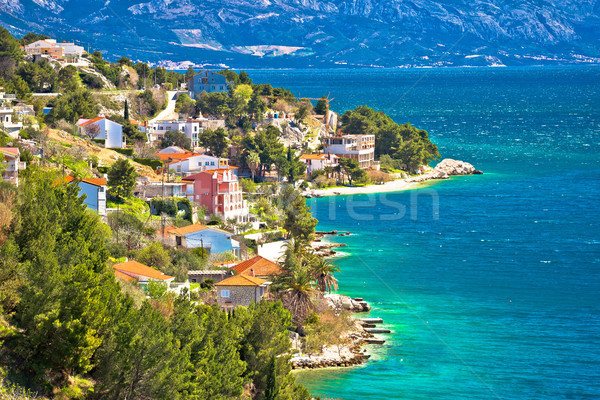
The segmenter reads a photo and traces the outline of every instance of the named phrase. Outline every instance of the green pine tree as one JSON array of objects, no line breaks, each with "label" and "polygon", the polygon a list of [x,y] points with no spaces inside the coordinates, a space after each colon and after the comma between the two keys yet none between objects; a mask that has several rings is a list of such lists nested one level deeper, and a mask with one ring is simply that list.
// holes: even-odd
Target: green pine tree
[{"label": "green pine tree", "polygon": [[269,365],[268,373],[266,379],[265,400],[277,400],[279,395],[279,391],[277,386],[276,373],[276,363],[275,356],[272,356]]}]

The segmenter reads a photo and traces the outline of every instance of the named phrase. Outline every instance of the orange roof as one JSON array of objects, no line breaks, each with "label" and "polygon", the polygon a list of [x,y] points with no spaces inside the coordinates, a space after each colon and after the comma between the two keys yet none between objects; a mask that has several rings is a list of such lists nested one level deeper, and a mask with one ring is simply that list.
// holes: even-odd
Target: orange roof
[{"label": "orange roof", "polygon": [[16,156],[20,154],[19,149],[14,147],[0,147],[0,152],[7,153],[11,154]]},{"label": "orange roof", "polygon": [[304,154],[300,156],[300,159],[321,159],[325,158],[326,155],[324,154]]},{"label": "orange roof", "polygon": [[133,277],[125,274],[117,270],[114,270],[114,272],[116,277],[128,282],[132,282],[137,280]]},{"label": "orange roof", "polygon": [[183,235],[194,232],[200,231],[208,228],[207,226],[199,224],[193,224],[181,228],[177,228],[169,230],[168,233],[176,235]]},{"label": "orange roof", "polygon": [[173,226],[169,226],[164,228],[164,231],[158,230],[156,231],[158,235],[159,234],[166,235],[170,233],[172,231],[179,228]]},{"label": "orange roof", "polygon": [[84,122],[79,125],[80,126],[86,126],[93,123],[98,122],[100,120],[105,119],[104,115],[103,117],[97,117]]},{"label": "orange roof", "polygon": [[163,161],[167,161],[170,159],[174,161],[180,161],[194,156],[198,154],[196,154],[189,152],[185,152],[187,153],[156,153],[157,156]]},{"label": "orange roof", "polygon": [[259,278],[245,275],[237,275],[232,277],[225,279],[217,283],[215,286],[260,286],[268,282],[264,280]]},{"label": "orange roof", "polygon": [[252,276],[253,271],[255,276],[273,276],[281,274],[282,270],[277,264],[263,257],[259,256],[255,256],[254,258],[250,259],[238,264],[233,268],[238,274]]},{"label": "orange roof", "polygon": [[113,265],[113,269],[126,275],[134,274],[157,280],[166,280],[174,278],[174,277],[166,275],[164,273],[133,260]]},{"label": "orange roof", "polygon": [[213,263],[213,266],[226,266],[231,264],[235,264],[235,261],[222,261],[224,262],[219,262]]},{"label": "orange roof", "polygon": [[[80,181],[84,182],[97,186],[104,186],[107,184],[106,179],[102,178],[85,178]],[[75,180],[76,178],[70,175],[69,175],[64,178],[65,183],[69,183]]]},{"label": "orange roof", "polygon": [[220,229],[214,226],[207,226],[199,224],[193,224],[181,228],[171,229],[167,233],[175,235],[184,235],[206,229],[216,230],[233,236],[233,233]]}]

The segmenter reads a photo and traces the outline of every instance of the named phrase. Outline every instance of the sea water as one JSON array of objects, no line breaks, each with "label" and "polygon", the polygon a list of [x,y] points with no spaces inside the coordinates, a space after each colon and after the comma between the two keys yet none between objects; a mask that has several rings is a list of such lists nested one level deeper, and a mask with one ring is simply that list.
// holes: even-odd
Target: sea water
[{"label": "sea water", "polygon": [[544,68],[294,71],[251,71],[254,82],[268,82],[291,89],[299,97],[331,96],[331,108],[338,113],[364,104],[385,112],[399,123],[407,122],[428,131],[443,157],[461,159],[484,171],[484,175],[458,177],[416,190],[382,195],[329,197],[309,201],[322,230],[350,231],[352,235],[333,239],[347,245],[348,256],[336,259],[341,293],[366,299],[374,309],[368,315],[382,317],[391,334],[378,335],[386,340],[385,346],[367,346],[371,359],[360,367],[299,372],[296,377],[316,396],[347,399],[600,399],[600,390],[600,80],[600,67],[549,67]]}]

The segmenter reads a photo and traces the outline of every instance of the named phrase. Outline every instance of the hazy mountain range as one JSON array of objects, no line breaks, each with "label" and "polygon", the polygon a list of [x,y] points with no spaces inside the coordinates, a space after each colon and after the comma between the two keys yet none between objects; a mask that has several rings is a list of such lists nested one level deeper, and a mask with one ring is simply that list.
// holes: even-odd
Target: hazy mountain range
[{"label": "hazy mountain range", "polygon": [[74,40],[93,49],[100,49],[110,58],[125,55],[134,59],[154,61],[163,60],[179,61],[188,60],[198,64],[223,64],[234,67],[330,67],[334,65],[364,66],[451,65],[524,65],[553,63],[600,62],[600,0],[445,0],[335,0],[331,1],[313,0],[151,0],[147,2],[132,0],[0,0],[0,23],[18,36],[32,30],[63,40]]}]

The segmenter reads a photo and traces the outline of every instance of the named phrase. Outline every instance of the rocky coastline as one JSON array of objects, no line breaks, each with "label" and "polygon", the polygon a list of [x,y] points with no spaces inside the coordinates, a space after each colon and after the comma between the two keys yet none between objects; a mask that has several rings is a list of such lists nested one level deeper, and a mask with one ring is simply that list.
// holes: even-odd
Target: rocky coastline
[{"label": "rocky coastline", "polygon": [[[301,353],[292,357],[291,362],[292,369],[296,370],[305,369],[330,368],[339,367],[349,367],[359,365],[363,363],[371,357],[363,347],[366,344],[372,342],[375,337],[372,333],[367,332],[365,325],[369,325],[356,318],[353,329],[346,333],[346,337],[349,343],[342,345],[334,345],[330,346],[324,345],[320,354],[305,354]],[[342,310],[347,310],[356,313],[369,311],[370,307],[367,302],[362,299],[354,299],[347,296],[336,294],[329,294],[324,296],[331,308],[338,312]],[[296,338],[292,338],[293,343]]]},{"label": "rocky coastline", "polygon": [[471,164],[463,161],[450,159],[444,159],[433,169],[427,167],[422,169],[422,174],[416,177],[409,178],[408,182],[424,182],[429,180],[448,179],[452,176],[473,175],[483,174],[483,172],[477,169]]}]

